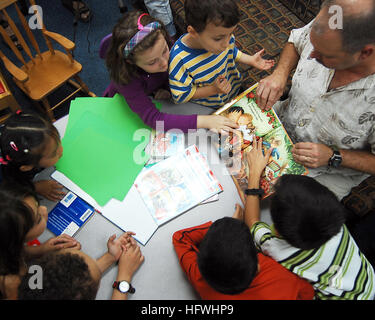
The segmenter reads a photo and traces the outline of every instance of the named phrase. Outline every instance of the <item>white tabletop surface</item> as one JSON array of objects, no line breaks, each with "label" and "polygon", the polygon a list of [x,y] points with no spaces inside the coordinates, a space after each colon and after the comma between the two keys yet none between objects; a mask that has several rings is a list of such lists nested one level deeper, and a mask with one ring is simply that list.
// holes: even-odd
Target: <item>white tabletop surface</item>
[{"label": "white tabletop surface", "polygon": [[[210,152],[217,152],[207,137],[207,131],[200,128],[194,137],[201,152],[207,153],[210,167],[225,190],[219,194],[219,201],[199,205],[158,228],[147,244],[141,247],[145,260],[133,277],[132,284],[136,289],[135,294],[129,295],[129,299],[140,300],[184,300],[199,299],[187,279],[180,266],[172,244],[172,236],[175,231],[204,223],[208,221],[214,221],[225,216],[232,216],[236,203],[242,203],[235,186],[223,163],[217,161],[217,158]],[[107,240],[113,234],[121,235],[123,231],[96,212],[91,219],[79,230],[75,237],[82,244],[82,250],[95,259],[100,257],[107,249]],[[169,113],[182,114],[207,114],[212,113],[212,109],[189,103],[181,105],[176,105],[170,102],[162,101],[163,106],[162,111]],[[117,266],[114,265],[103,274],[96,299],[105,300],[110,299],[112,294],[112,284],[117,274]],[[68,121],[68,115],[54,123],[62,136]],[[262,205],[262,220],[270,223],[268,204],[266,200]],[[53,172],[55,168],[48,168],[37,177],[37,179],[45,179]],[[54,236],[48,229],[38,238],[42,242]],[[46,205],[50,211],[54,205],[52,201],[43,200],[42,204]],[[127,208],[136,214],[138,208]]]}]

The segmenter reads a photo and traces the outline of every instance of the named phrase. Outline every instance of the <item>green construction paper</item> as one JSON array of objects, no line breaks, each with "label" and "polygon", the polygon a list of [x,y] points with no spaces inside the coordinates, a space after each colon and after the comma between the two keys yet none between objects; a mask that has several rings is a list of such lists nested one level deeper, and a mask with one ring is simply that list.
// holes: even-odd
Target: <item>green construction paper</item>
[{"label": "green construction paper", "polygon": [[[118,95],[113,98],[77,98],[72,102],[69,117],[68,125],[62,142],[64,149],[64,155],[56,165],[57,169],[63,173],[90,195],[102,206],[113,197],[122,201],[142,168],[146,160],[139,160],[139,164],[135,163],[133,159],[134,150],[140,151],[139,147],[147,145],[150,131],[145,131],[145,129],[151,130],[128,106],[122,96]],[[142,128],[141,134],[143,140],[134,142],[133,133]]]},{"label": "green construction paper", "polygon": [[[112,168],[112,176],[115,181],[119,173],[126,174],[123,178],[122,183],[105,189],[105,193],[109,192],[112,197],[122,201],[138,173],[143,167],[144,163],[148,160],[148,155],[143,151],[148,142],[150,133],[150,129],[142,129],[142,136],[140,141],[135,141],[132,135],[125,129],[120,130],[104,122],[94,114],[87,112],[82,118],[80,122],[81,126],[76,126],[66,134],[62,140],[62,144],[64,148],[64,155],[57,165],[57,168],[83,189],[86,191],[88,180],[81,180],[80,177],[85,176],[85,172],[91,167],[91,172],[97,172],[95,178],[100,185],[102,181],[107,181],[109,174],[101,169],[100,165]],[[109,161],[97,163],[95,159],[83,160],[81,157],[75,158],[74,157],[91,152],[96,149],[96,154],[103,155],[103,159]],[[86,135],[81,137],[82,133],[89,128],[90,129],[95,128],[95,133],[91,137]],[[111,141],[107,143],[103,142],[99,143],[97,135],[103,136]],[[79,145],[75,150],[70,149],[71,144]],[[133,153],[137,154],[137,159],[133,159]],[[65,162],[66,157],[70,158],[71,161]],[[108,151],[108,144],[113,146]],[[137,160],[137,166],[133,161]],[[99,141],[104,141],[100,137]],[[96,166],[95,171],[92,166]],[[76,141],[78,136],[80,140]],[[104,186],[108,184],[103,182]],[[113,141],[116,145],[111,144]],[[71,174],[74,170],[75,174]],[[94,194],[90,194],[95,198]]]},{"label": "green construction paper", "polygon": [[[101,117],[104,122],[108,121],[113,125],[123,128],[125,119],[129,120],[125,123],[128,125],[129,131],[138,129],[139,128],[149,128],[136,113],[131,110],[123,96],[117,93],[113,98],[105,97],[87,97],[77,98],[71,102],[71,105],[69,113],[69,118],[66,132],[75,125],[76,121],[80,119],[87,111],[91,112]],[[157,109],[161,110],[162,105],[160,103],[153,101]]]},{"label": "green construction paper", "polygon": [[[116,198],[122,201],[134,182],[135,178],[143,167],[143,164],[137,164],[129,158],[129,150],[123,148],[123,145],[112,139],[91,128],[85,128],[75,140],[73,138],[64,148],[64,155],[58,163],[57,169],[63,173],[95,199],[101,207],[104,205],[112,198]],[[92,141],[91,145],[88,141]]]}]

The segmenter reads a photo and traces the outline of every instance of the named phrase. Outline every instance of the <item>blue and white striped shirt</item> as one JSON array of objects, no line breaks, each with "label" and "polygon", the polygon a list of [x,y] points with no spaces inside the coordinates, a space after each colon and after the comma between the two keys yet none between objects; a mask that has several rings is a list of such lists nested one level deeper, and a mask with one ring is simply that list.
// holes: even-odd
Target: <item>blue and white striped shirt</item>
[{"label": "blue and white striped shirt", "polygon": [[[185,45],[181,40],[184,36],[180,37],[171,50],[170,54],[169,71],[169,83],[173,99],[175,103],[183,103],[189,101],[214,108],[220,107],[234,98],[238,95],[241,83],[241,76],[236,66],[236,62],[240,57],[242,53],[235,47],[235,37],[232,35],[228,46],[225,51],[217,55],[202,49],[193,49]],[[195,93],[197,88],[212,84],[219,75],[225,75],[232,87],[231,91],[227,94],[217,94],[209,97],[198,99],[191,99]]]}]

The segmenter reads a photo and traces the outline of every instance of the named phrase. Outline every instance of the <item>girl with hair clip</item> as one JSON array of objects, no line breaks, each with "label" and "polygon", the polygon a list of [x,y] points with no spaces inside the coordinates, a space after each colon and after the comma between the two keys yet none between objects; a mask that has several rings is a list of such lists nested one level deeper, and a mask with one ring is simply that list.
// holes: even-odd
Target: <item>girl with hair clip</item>
[{"label": "girl with hair clip", "polygon": [[47,219],[47,208],[39,205],[35,192],[23,186],[5,183],[0,188],[0,297],[3,299],[17,299],[17,289],[22,276],[27,272],[27,262],[34,258],[40,257],[47,253],[66,248],[74,248],[79,250],[82,246],[75,239],[65,234],[48,240],[39,246],[26,246],[26,243],[34,239],[42,234],[46,227]]},{"label": "girl with hair clip", "polygon": [[35,114],[27,114],[19,111],[7,119],[1,133],[0,140],[0,146],[1,156],[0,160],[3,177],[3,180],[8,181],[22,185],[27,185],[35,190],[39,194],[49,200],[54,201],[61,200],[65,193],[62,190],[62,186],[54,180],[44,180],[33,182],[33,177],[43,169],[55,165],[62,155],[63,151],[58,131],[51,122],[47,121]]},{"label": "girl with hair clip", "polygon": [[138,114],[145,124],[156,129],[156,121],[163,121],[165,131],[176,128],[186,132],[190,129],[207,128],[217,132],[224,130],[228,131],[239,126],[236,123],[225,117],[217,115],[179,115],[162,113],[155,106],[149,96],[153,94],[155,99],[169,99],[171,96],[168,83],[169,43],[169,38],[163,24],[149,15],[138,11],[131,11],[124,15],[115,26],[112,33],[112,40],[105,58],[111,82],[103,95],[111,97],[118,93],[123,95],[132,111]]}]

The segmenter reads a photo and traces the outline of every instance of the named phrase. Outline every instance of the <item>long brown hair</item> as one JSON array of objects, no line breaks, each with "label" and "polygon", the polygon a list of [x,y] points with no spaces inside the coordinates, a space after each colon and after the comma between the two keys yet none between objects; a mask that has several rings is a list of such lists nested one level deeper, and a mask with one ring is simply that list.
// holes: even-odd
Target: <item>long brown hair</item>
[{"label": "long brown hair", "polygon": [[143,13],[140,11],[130,11],[121,18],[115,26],[112,32],[112,39],[106,58],[106,64],[111,79],[118,84],[128,84],[133,77],[137,76],[139,68],[135,65],[135,59],[137,54],[154,46],[160,34],[163,35],[168,43],[169,41],[169,37],[163,24],[158,20],[148,15],[143,16],[140,22],[144,26],[152,22],[158,21],[161,25],[161,27],[153,31],[143,39],[140,43],[136,45],[127,58],[124,57],[123,51],[125,46],[138,31],[137,22],[139,16]]}]

